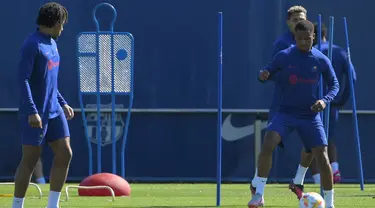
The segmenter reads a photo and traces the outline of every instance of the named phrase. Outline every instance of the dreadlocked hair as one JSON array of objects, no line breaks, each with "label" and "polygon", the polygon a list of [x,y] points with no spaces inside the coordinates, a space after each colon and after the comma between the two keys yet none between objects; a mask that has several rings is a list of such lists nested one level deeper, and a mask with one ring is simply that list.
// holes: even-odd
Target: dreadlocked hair
[{"label": "dreadlocked hair", "polygon": [[59,24],[63,24],[67,23],[68,19],[68,13],[65,7],[64,7],[58,3],[54,2],[49,2],[40,7],[39,12],[36,23],[40,26],[44,26],[50,28],[51,28]]}]

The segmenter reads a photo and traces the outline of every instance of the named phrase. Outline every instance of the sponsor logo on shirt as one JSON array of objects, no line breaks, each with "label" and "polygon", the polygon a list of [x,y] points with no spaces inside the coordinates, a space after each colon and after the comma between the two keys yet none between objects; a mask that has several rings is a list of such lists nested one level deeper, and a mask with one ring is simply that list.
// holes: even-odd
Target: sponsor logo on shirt
[{"label": "sponsor logo on shirt", "polygon": [[51,60],[49,60],[47,66],[48,64],[48,70],[51,70],[55,67],[59,66],[59,61],[55,62],[54,62]]},{"label": "sponsor logo on shirt", "polygon": [[289,77],[289,80],[290,84],[294,85],[298,83],[313,84],[317,83],[318,80],[316,79],[309,79],[298,77],[297,75],[293,74],[292,73]]}]

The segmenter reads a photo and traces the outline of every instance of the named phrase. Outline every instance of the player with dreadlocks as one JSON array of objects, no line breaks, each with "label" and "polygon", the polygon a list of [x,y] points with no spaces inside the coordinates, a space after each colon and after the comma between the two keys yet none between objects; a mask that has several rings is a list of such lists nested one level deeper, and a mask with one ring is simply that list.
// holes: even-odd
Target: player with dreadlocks
[{"label": "player with dreadlocks", "polygon": [[59,37],[68,18],[68,11],[61,5],[54,2],[49,2],[41,7],[36,22],[38,26],[37,30],[26,38],[21,49],[18,67],[18,82],[20,90],[20,104],[19,108],[22,149],[23,154],[22,159],[16,171],[13,208],[23,208],[25,194],[27,190],[32,174],[41,154],[43,144],[47,142],[53,150],[54,157],[50,175],[50,190],[47,208],[58,208],[61,191],[66,179],[72,155],[72,151],[70,145],[70,134],[67,121],[73,118],[74,114],[73,109],[69,106],[60,93],[58,89],[57,82],[60,58],[55,40]]}]

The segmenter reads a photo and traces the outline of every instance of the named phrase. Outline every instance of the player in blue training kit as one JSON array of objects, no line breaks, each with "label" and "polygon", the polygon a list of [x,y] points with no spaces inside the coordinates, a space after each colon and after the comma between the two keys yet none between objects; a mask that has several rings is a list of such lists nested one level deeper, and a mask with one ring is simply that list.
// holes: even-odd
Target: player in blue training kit
[{"label": "player in blue training kit", "polygon": [[67,105],[67,103],[58,90],[57,82],[60,58],[55,40],[61,33],[63,29],[63,25],[67,22],[68,16],[67,10],[58,3],[51,2],[41,6],[37,20],[38,30],[25,39],[21,51],[21,55],[18,67],[18,77],[20,92],[20,105],[19,109],[21,130],[23,157],[16,171],[13,208],[22,208],[24,203],[24,199],[32,174],[41,154],[43,143],[48,142],[53,151],[54,158],[50,176],[50,191],[47,208],[58,208],[61,191],[66,179],[72,154],[70,143],[70,135],[67,120],[72,119],[74,115],[73,109]]},{"label": "player in blue training kit", "polygon": [[[276,86],[281,88],[282,98],[276,112],[267,128],[258,162],[258,173],[255,179],[256,193],[248,204],[248,208],[254,208],[264,206],[264,190],[272,162],[272,154],[274,150],[281,141],[286,139],[291,132],[295,130],[298,132],[306,149],[311,149],[314,156],[317,160],[322,177],[322,184],[324,192],[324,198],[328,208],[334,208],[332,172],[329,162],[327,150],[327,142],[322,121],[319,114],[335,97],[339,90],[339,84],[332,66],[328,58],[318,50],[312,47],[314,36],[314,26],[310,21],[304,20],[298,23],[295,28],[295,32],[296,46],[291,47],[280,52],[275,55],[273,61],[259,73],[259,80],[264,81],[271,79],[277,73]],[[327,92],[323,98],[317,98],[317,92],[320,76],[326,81],[328,88]]]},{"label": "player in blue training kit", "polygon": [[[306,9],[301,6],[294,6],[290,8],[289,8],[287,12],[288,14],[287,24],[289,28],[289,31],[284,34],[275,41],[273,45],[274,47],[272,54],[272,56],[273,56],[279,52],[290,47],[295,44],[294,31],[294,29],[296,25],[299,21],[306,20],[307,13]],[[277,107],[281,99],[280,96],[280,89],[279,89],[274,86],[272,100],[268,115],[269,121],[272,119],[273,113],[274,111]]]},{"label": "player in blue training kit", "polygon": [[[295,38],[294,36],[295,30],[294,30],[297,23],[303,20],[306,20],[307,16],[307,11],[304,7],[300,6],[293,6],[288,9],[287,14],[288,18],[287,23],[289,31],[284,34],[275,41],[273,45],[274,45],[273,56],[279,52],[292,46],[296,44]],[[270,108],[269,107],[268,122],[272,121],[272,118],[282,99],[281,94],[281,88],[275,84],[273,88],[272,100]],[[301,163],[301,167],[305,167],[308,168],[313,158],[312,154],[304,154],[304,157],[301,161],[306,163]],[[295,184],[291,183],[290,188],[293,192],[298,193],[303,191],[303,186],[293,185]],[[250,185],[251,192],[253,196],[256,190],[255,183],[255,179],[257,175],[257,171],[256,169],[253,181]],[[273,75],[273,80],[277,80],[277,75]],[[278,145],[281,147],[284,147],[284,144],[282,142]]]},{"label": "player in blue training kit", "polygon": [[[350,86],[349,73],[352,73],[354,83],[356,80],[356,74],[353,66],[349,62],[346,51],[338,46],[334,45],[332,47],[332,64],[333,66],[340,85],[340,89],[336,97],[331,103],[329,125],[328,149],[328,153],[333,173],[333,179],[334,183],[339,183],[341,180],[341,174],[339,168],[337,157],[335,142],[337,129],[335,128],[339,118],[339,109],[343,107],[349,99],[350,95]],[[298,169],[295,177],[292,183],[296,184],[296,187],[303,187],[304,178],[308,168],[302,167],[300,165]],[[322,41],[321,50],[323,54],[327,55],[328,51],[329,45],[326,39],[327,35],[327,29],[323,23],[322,26],[322,35],[321,33]],[[320,175],[316,166],[316,162],[314,160],[310,166],[314,181],[316,184],[320,184]],[[299,199],[302,195],[302,191],[296,188],[295,193]],[[319,25],[315,24],[315,33],[317,33],[318,26]],[[301,164],[310,161],[302,161],[305,159],[301,157]],[[302,155],[310,154],[304,150],[303,150]],[[314,44],[316,44],[316,40]]]},{"label": "player in blue training kit", "polygon": [[274,43],[273,45],[274,47],[273,51],[272,56],[276,55],[280,51],[288,48],[296,43],[294,35],[294,29],[297,23],[303,20],[306,20],[307,16],[307,11],[304,7],[300,6],[291,6],[287,11],[287,22],[286,20],[289,30],[289,31],[284,34],[277,39]]}]

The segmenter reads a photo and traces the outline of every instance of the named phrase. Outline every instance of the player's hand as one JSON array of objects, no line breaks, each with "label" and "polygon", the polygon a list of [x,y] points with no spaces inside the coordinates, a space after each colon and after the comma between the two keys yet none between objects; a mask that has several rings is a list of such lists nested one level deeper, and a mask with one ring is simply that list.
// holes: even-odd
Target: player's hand
[{"label": "player's hand", "polygon": [[28,121],[31,127],[35,128],[39,128],[42,129],[42,121],[39,115],[40,114],[35,114],[28,116]]},{"label": "player's hand", "polygon": [[63,107],[64,113],[67,119],[67,120],[71,120],[74,116],[74,111],[69,105],[65,104]]},{"label": "player's hand", "polygon": [[259,80],[263,81],[267,80],[270,74],[269,71],[265,70],[261,70],[259,74]]},{"label": "player's hand", "polygon": [[311,110],[314,112],[320,112],[324,110],[326,106],[325,102],[322,100],[317,100],[315,104],[311,106]]}]

